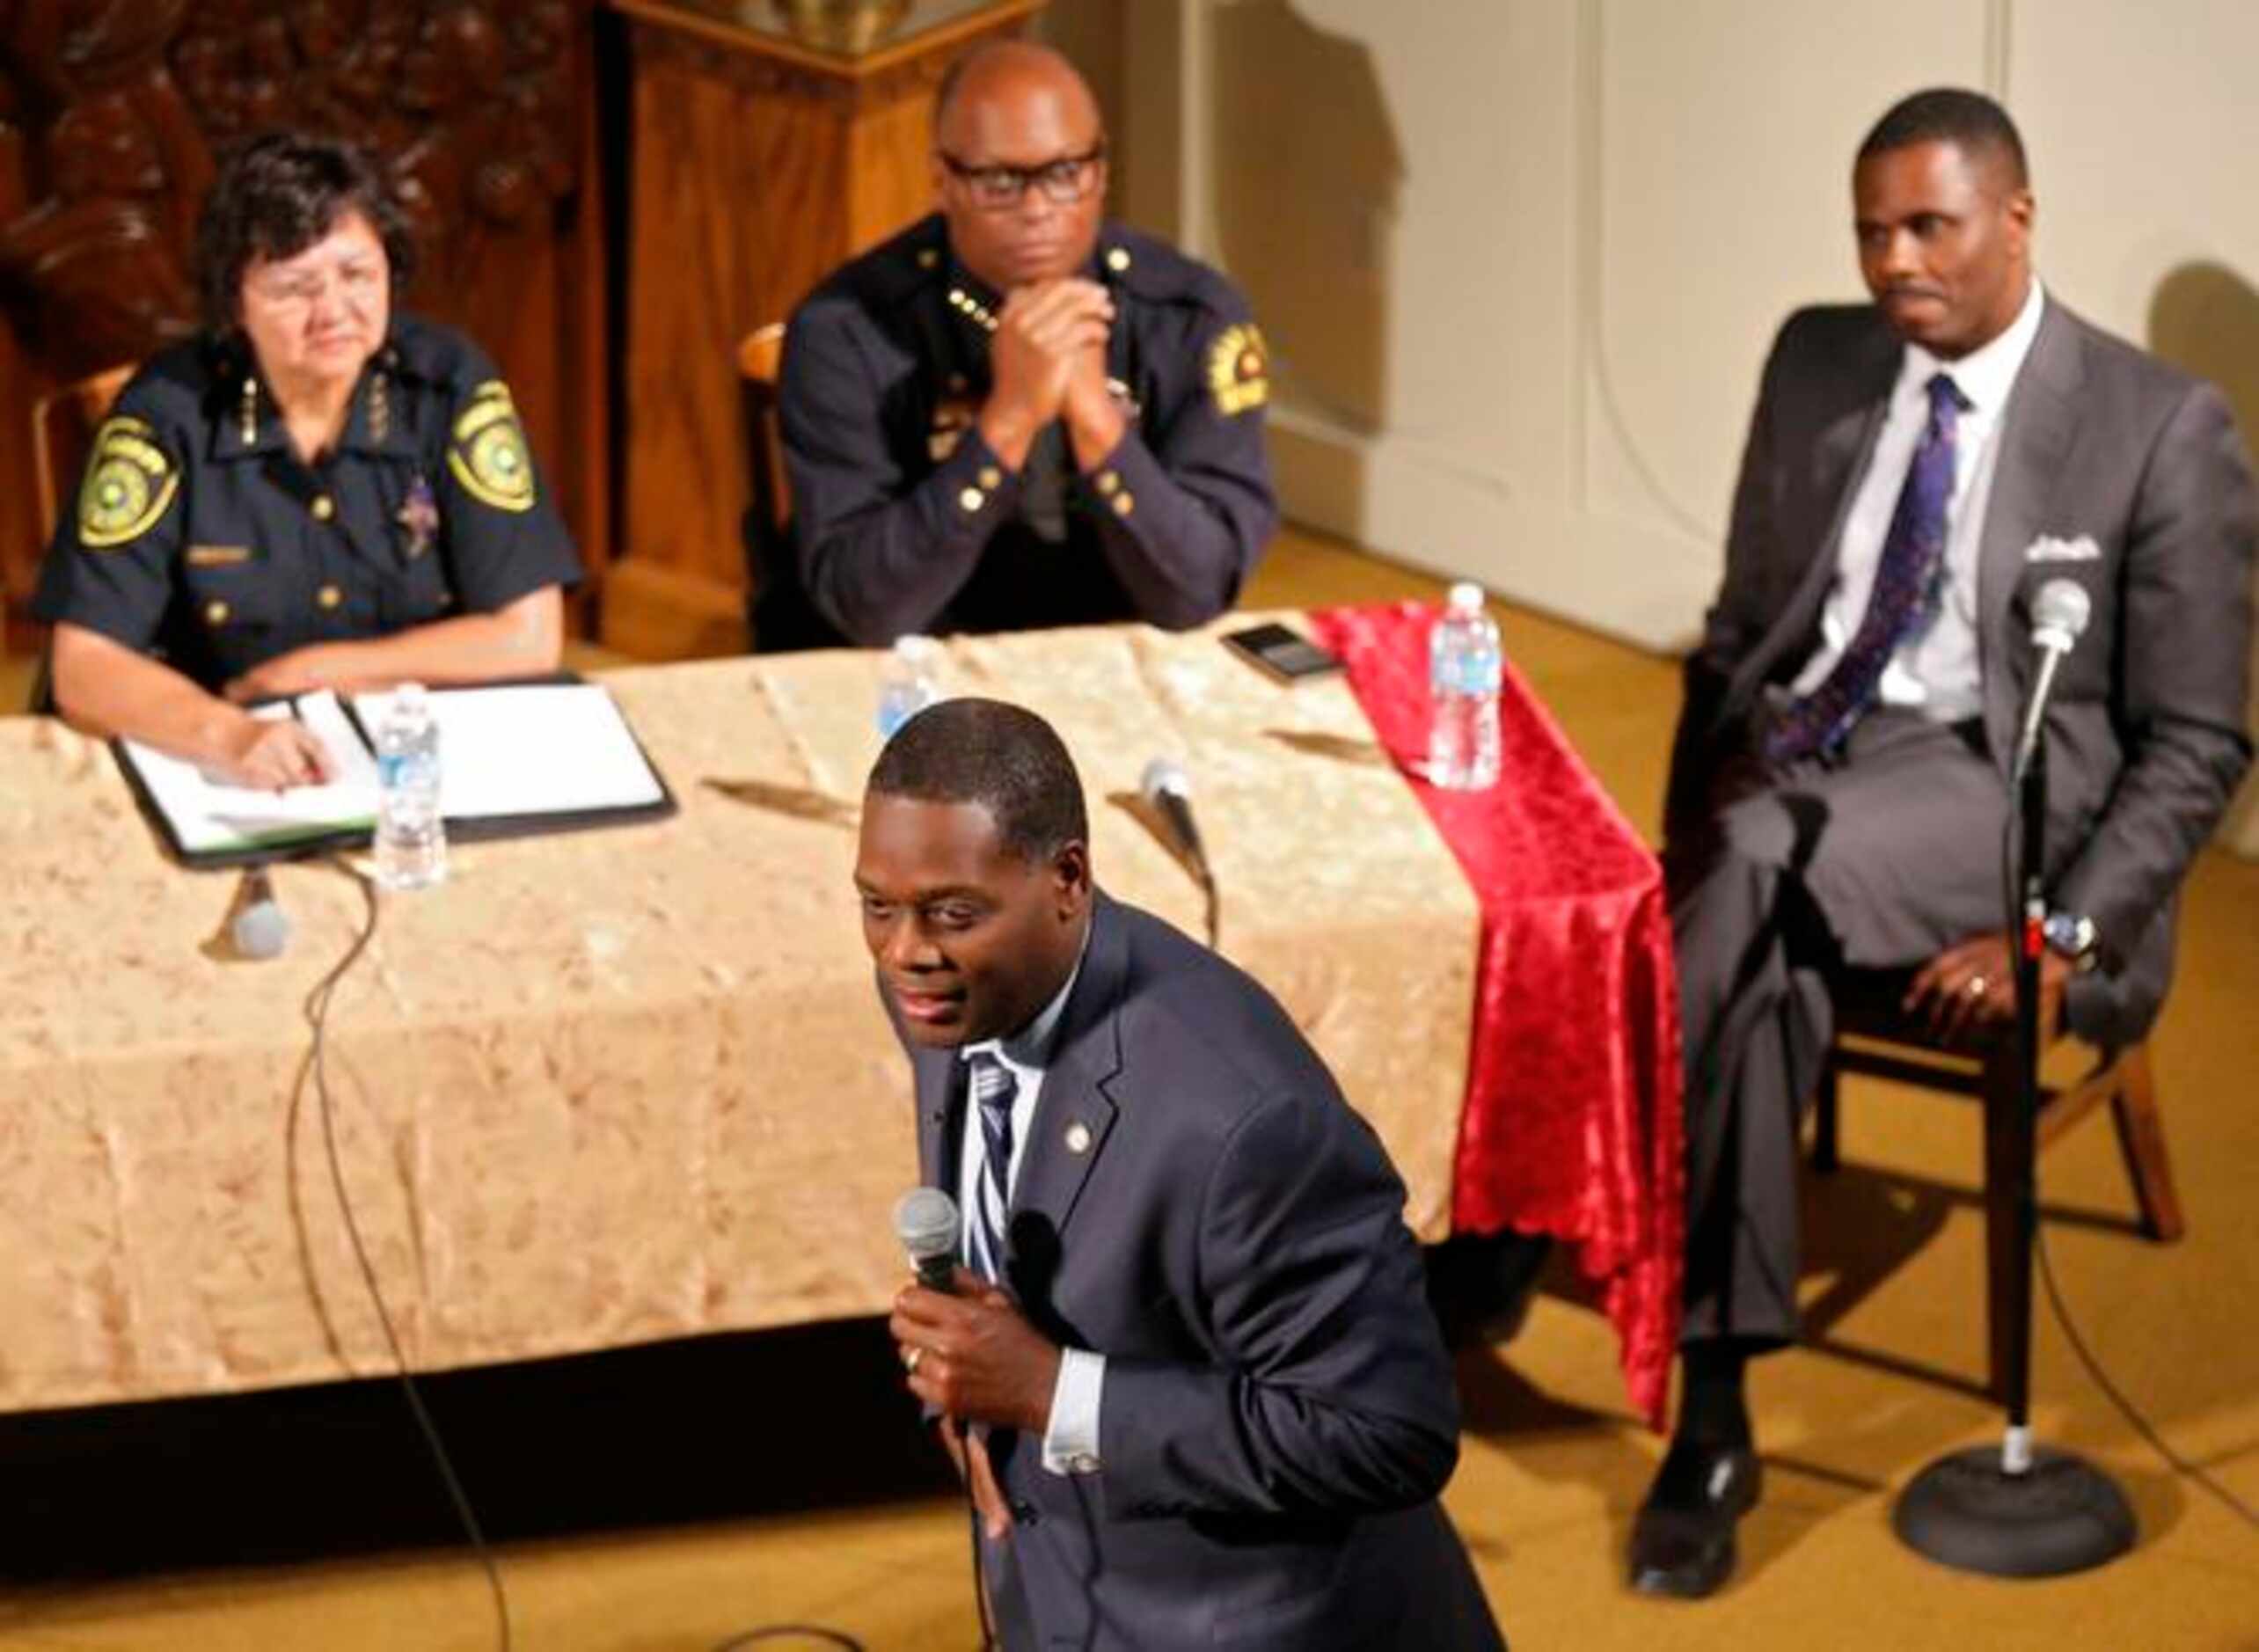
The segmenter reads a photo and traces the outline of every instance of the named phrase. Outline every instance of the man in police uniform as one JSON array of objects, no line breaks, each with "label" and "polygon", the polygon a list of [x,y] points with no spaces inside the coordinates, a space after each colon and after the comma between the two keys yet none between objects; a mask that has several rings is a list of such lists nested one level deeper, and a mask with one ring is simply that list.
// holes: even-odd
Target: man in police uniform
[{"label": "man in police uniform", "polygon": [[508,389],[479,348],[449,328],[395,314],[387,342],[368,362],[334,450],[308,463],[292,443],[281,409],[247,362],[242,340],[198,340],[157,356],[130,384],[98,435],[75,512],[59,525],[34,602],[37,617],[55,626],[55,697],[62,712],[99,732],[135,735],[245,783],[281,785],[320,778],[323,754],[257,733],[230,701],[406,679],[457,680],[553,669],[561,631],[559,589],[580,577],[573,541],[543,494]]},{"label": "man in police uniform", "polygon": [[1003,41],[961,59],[939,88],[932,165],[940,211],[835,273],[797,311],[786,333],[780,419],[795,518],[790,545],[764,552],[762,524],[752,523],[757,647],[881,646],[905,633],[998,630],[1137,619],[1175,629],[1201,624],[1230,606],[1276,523],[1262,435],[1268,384],[1263,343],[1241,296],[1222,276],[1157,241],[1100,220],[1107,176],[1103,127],[1088,86],[1055,52]]}]

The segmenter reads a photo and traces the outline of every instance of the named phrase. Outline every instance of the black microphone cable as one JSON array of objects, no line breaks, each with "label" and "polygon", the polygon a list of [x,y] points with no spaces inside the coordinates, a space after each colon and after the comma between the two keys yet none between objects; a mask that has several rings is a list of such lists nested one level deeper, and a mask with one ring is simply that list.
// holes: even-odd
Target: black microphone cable
[{"label": "black microphone cable", "polygon": [[2175,1473],[2200,1486],[2246,1524],[2259,1529],[2259,1513],[2198,1464],[2182,1456],[2167,1443],[2156,1428],[2112,1379],[2075,1326],[2053,1269],[2043,1225],[2035,1223],[2035,1246],[2053,1316],[2087,1375],[2131,1427]]},{"label": "black microphone cable", "polygon": [[314,1079],[329,1172],[344,1223],[364,1284],[385,1338],[407,1404],[486,1577],[494,1606],[501,1652],[511,1652],[513,1640],[508,1603],[500,1568],[437,1429],[426,1408],[390,1314],[347,1192],[335,1136],[334,1108],[326,1075],[326,1020],[336,988],[368,949],[378,927],[380,907],[375,883],[339,856],[331,862],[357,884],[366,906],[363,924],[348,951],[309,994],[304,1009],[311,1031],[311,1054],[298,1082],[302,1092],[307,1071]]}]

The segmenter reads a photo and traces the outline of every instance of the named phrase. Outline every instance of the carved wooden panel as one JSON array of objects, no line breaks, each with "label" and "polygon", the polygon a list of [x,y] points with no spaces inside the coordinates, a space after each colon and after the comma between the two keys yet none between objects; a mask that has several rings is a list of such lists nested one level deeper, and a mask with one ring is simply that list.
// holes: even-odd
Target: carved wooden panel
[{"label": "carved wooden panel", "polygon": [[607,545],[601,233],[595,167],[588,7],[573,0],[0,0],[0,301],[11,335],[0,347],[0,576],[13,610],[27,593],[37,559],[26,466],[30,401],[41,389],[148,353],[194,328],[199,312],[187,258],[194,218],[221,153],[239,139],[282,126],[344,135],[369,146],[392,174],[409,212],[421,268],[404,303],[467,329],[501,362],[587,559],[600,567]]}]

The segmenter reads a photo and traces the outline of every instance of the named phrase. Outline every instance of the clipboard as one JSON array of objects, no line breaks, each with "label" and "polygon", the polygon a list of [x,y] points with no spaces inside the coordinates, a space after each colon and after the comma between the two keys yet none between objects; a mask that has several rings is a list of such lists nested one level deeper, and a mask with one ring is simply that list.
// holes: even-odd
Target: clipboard
[{"label": "clipboard", "polygon": [[[442,727],[442,816],[450,840],[470,842],[627,825],[666,818],[679,811],[675,795],[607,690],[568,673],[434,689],[428,693]],[[387,696],[379,692],[342,697],[325,691],[252,706],[253,715],[294,717],[321,733],[342,771],[337,782],[274,795],[211,781],[190,764],[126,739],[111,742],[121,771],[172,859],[191,869],[221,868],[364,848],[372,841],[377,807],[373,730]],[[540,762],[562,751],[603,756],[604,786],[584,784],[586,770],[549,769],[555,784],[543,791]],[[467,778],[453,788],[479,807],[450,807],[448,775],[451,760]],[[521,785],[515,793],[490,771],[505,763]],[[507,722],[509,737],[498,758],[493,733]],[[475,702],[479,709],[466,715],[449,712]],[[450,726],[457,735],[450,758]]]}]

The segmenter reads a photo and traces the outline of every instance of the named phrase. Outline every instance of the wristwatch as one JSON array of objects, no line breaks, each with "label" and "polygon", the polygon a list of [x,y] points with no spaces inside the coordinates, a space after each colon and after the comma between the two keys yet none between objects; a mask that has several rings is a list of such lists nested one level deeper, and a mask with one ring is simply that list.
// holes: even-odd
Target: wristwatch
[{"label": "wristwatch", "polygon": [[2048,947],[2082,972],[2096,967],[2098,934],[2094,920],[2084,915],[2057,910],[2047,916],[2042,924],[2042,935]]}]

